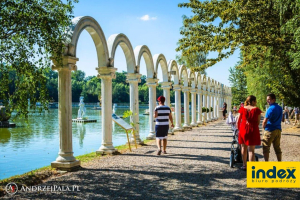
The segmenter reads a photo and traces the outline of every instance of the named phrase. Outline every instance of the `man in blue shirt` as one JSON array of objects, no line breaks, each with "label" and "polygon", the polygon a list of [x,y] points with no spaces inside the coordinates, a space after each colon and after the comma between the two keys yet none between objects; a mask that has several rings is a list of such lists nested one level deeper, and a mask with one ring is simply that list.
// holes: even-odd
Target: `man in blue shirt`
[{"label": "man in blue shirt", "polygon": [[270,147],[273,142],[273,147],[275,151],[277,158],[278,162],[282,160],[282,154],[280,146],[281,132],[281,126],[282,114],[283,110],[282,109],[276,102],[276,98],[275,94],[272,94],[272,93],[267,95],[267,102],[270,106],[266,112],[265,118],[262,124],[262,125],[265,130],[263,137],[262,143],[263,145],[263,152],[265,161],[269,161],[269,160]]}]

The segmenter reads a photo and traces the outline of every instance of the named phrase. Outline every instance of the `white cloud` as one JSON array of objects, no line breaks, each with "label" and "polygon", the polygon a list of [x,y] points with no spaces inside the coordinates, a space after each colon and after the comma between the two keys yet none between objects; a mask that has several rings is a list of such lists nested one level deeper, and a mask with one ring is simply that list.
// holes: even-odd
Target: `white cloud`
[{"label": "white cloud", "polygon": [[150,17],[149,15],[145,15],[141,17],[138,19],[145,21],[151,20],[155,20],[158,18],[156,17]]}]

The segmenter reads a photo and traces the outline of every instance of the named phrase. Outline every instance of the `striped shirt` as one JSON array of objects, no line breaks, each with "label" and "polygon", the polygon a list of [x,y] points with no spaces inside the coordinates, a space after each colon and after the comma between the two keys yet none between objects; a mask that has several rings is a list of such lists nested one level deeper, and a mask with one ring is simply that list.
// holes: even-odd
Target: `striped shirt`
[{"label": "striped shirt", "polygon": [[158,116],[156,118],[156,125],[169,125],[169,114],[171,113],[171,109],[167,106],[163,105],[165,106],[157,106],[155,109],[156,113],[157,111]]}]

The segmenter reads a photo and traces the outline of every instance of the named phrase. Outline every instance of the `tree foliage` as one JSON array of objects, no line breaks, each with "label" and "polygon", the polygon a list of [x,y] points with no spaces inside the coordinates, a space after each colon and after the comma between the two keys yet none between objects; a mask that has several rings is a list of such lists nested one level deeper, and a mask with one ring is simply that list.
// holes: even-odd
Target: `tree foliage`
[{"label": "tree foliage", "polygon": [[[217,57],[208,59],[206,64],[202,65],[199,69],[205,69],[226,58],[233,54],[235,50],[240,49],[243,57],[240,67],[245,69],[245,73],[247,77],[248,90],[254,91],[255,88],[250,86],[260,84],[263,88],[258,89],[263,91],[273,92],[287,103],[291,105],[300,104],[299,92],[300,82],[300,57],[299,50],[300,28],[299,11],[300,1],[282,0],[283,1],[272,0],[259,0],[255,1],[249,0],[214,0],[208,1],[190,0],[190,2],[179,4],[179,7],[186,7],[191,8],[194,15],[184,20],[184,25],[185,29],[181,31],[183,38],[179,40],[180,46],[176,49],[183,52],[184,56],[197,52],[204,52],[213,51],[218,53]],[[257,81],[263,81],[258,83]]]},{"label": "tree foliage", "polygon": [[[48,100],[45,71],[50,65],[50,56],[58,59],[63,50],[65,30],[70,24],[72,16],[73,3],[77,2],[77,0],[53,0],[49,1],[45,0],[6,0],[0,2],[0,22],[1,26],[0,37],[0,99],[2,99],[5,105],[21,114],[27,115],[28,111],[27,99],[30,98],[34,106],[37,101],[43,102],[45,106]],[[10,92],[9,87],[12,83],[15,87],[14,93]],[[9,78],[9,73],[15,73],[14,79]]]},{"label": "tree foliage", "polygon": [[238,65],[234,65],[236,66],[230,68],[229,70],[230,74],[229,76],[229,80],[231,84],[232,100],[232,105],[238,105],[242,102],[246,102],[245,101],[248,95],[247,84],[247,78],[244,72],[244,69],[238,67]]},{"label": "tree foliage", "polygon": [[[207,56],[207,52],[198,52],[198,51],[187,54],[183,54],[184,50],[183,50],[180,55],[176,55],[176,60],[179,65],[185,65],[186,67],[191,69],[195,71],[200,71],[201,74],[206,74],[205,70],[198,70],[200,69],[199,67],[206,63]],[[185,31],[187,28],[184,26],[183,25],[180,29],[181,31]],[[184,15],[182,16],[183,20],[184,20],[188,18],[186,15]],[[183,41],[180,41],[176,44],[180,46],[182,42]]]}]

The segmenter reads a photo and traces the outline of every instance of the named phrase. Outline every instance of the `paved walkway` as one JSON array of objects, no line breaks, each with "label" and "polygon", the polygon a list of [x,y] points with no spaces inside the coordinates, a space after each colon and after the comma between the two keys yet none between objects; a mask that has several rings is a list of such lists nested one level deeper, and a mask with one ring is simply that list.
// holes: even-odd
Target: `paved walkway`
[{"label": "paved walkway", "polygon": [[[154,143],[121,155],[106,157],[85,165],[83,170],[77,172],[69,173],[65,175],[48,181],[43,184],[49,186],[53,185],[62,186],[67,186],[78,185],[80,192],[58,192],[52,193],[48,192],[19,194],[14,198],[43,199],[218,199],[300,199],[300,189],[246,189],[246,173],[236,168],[229,168],[230,145],[232,138],[232,133],[229,126],[225,125],[225,121],[217,121],[191,131],[176,134],[169,137],[168,150],[168,154],[159,156],[156,155],[156,148]],[[262,152],[260,147],[257,152],[259,159],[262,159]],[[271,155],[271,160],[275,158]]]}]

